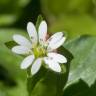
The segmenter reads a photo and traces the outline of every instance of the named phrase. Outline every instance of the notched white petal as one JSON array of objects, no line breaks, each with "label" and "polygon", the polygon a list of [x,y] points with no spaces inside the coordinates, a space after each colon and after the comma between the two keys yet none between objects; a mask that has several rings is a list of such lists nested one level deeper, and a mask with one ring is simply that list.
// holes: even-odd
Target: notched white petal
[{"label": "notched white petal", "polygon": [[21,65],[21,69],[27,69],[33,62],[35,58],[34,55],[29,55],[31,56],[28,56],[22,61]]},{"label": "notched white petal", "polygon": [[50,67],[53,71],[57,72],[61,72],[61,68],[59,64],[56,62],[51,62],[51,64],[49,64],[49,69]]},{"label": "notched white petal", "polygon": [[47,34],[47,23],[44,21],[43,20],[40,24],[38,31],[39,37],[39,42],[40,44],[46,40]]},{"label": "notched white petal", "polygon": [[23,46],[27,46],[27,47],[31,48],[32,45],[31,45],[30,41],[23,36],[21,35],[15,34],[17,35],[13,35],[13,40],[17,43]]},{"label": "notched white petal", "polygon": [[48,53],[48,56],[53,58],[54,60],[55,61],[59,63],[67,63],[67,58],[60,54],[56,53],[55,53],[51,52],[53,53]]},{"label": "notched white petal", "polygon": [[27,30],[30,38],[33,44],[37,44],[37,32],[35,27],[33,23],[31,22],[30,21],[27,25]]},{"label": "notched white petal", "polygon": [[47,64],[48,65],[51,61],[52,63],[53,58],[48,57],[44,57],[45,64]]},{"label": "notched white petal", "polygon": [[63,32],[58,32],[54,34],[46,41],[50,44],[50,45],[55,43],[60,40],[63,36]]},{"label": "notched white petal", "polygon": [[28,47],[22,46],[16,46],[12,48],[12,52],[17,53],[15,54],[20,54],[24,55],[29,53],[31,51]]},{"label": "notched white petal", "polygon": [[34,75],[38,72],[40,68],[42,63],[42,59],[40,58],[36,59],[36,60],[33,64],[31,70],[31,74]]},{"label": "notched white petal", "polygon": [[61,72],[61,68],[59,64],[60,63],[55,62],[52,58],[46,57],[44,59],[45,63],[49,66],[50,69],[56,72]]},{"label": "notched white petal", "polygon": [[62,45],[63,45],[64,42],[66,38],[64,37],[63,37],[58,41],[54,43],[50,44],[49,43],[48,50],[54,50],[58,48]]}]

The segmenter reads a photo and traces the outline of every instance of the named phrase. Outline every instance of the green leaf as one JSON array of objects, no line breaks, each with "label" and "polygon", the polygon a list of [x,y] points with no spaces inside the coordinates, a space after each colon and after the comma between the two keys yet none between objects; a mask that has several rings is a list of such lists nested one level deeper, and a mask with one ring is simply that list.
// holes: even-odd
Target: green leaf
[{"label": "green leaf", "polygon": [[[89,91],[89,87],[88,86],[83,80],[79,80],[79,81],[71,85],[64,90],[64,92],[63,96],[89,96],[88,94],[90,93],[86,94],[85,93]],[[91,96],[95,96],[91,94],[90,96]]]},{"label": "green leaf", "polygon": [[93,83],[91,87],[89,87],[83,80],[79,80],[79,81],[71,85],[65,89],[63,96],[96,96],[96,80],[94,84]]},{"label": "green leaf", "polygon": [[69,86],[74,83],[75,83],[80,79],[81,79],[90,86],[95,82],[96,78],[96,37],[85,35],[83,36],[82,36],[74,40],[67,42],[66,43],[64,46],[69,50],[70,50],[70,52],[74,55],[74,59],[72,61],[70,65],[71,65],[70,68],[69,78],[68,81],[67,86]]}]

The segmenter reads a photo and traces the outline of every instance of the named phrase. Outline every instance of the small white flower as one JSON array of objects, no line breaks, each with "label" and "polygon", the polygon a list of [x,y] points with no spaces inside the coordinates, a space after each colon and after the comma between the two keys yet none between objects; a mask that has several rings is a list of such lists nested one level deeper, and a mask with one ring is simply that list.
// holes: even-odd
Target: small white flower
[{"label": "small white flower", "polygon": [[42,61],[44,61],[47,66],[48,64],[48,67],[54,71],[58,72],[62,72],[61,71],[60,63],[66,63],[67,61],[66,57],[62,56],[64,55],[59,54],[54,51],[55,50],[61,46],[64,42],[65,41],[65,37],[64,37],[62,32],[58,32],[53,35],[47,40],[46,41],[47,33],[47,25],[45,21],[42,21],[40,24],[39,28],[38,29],[38,34],[35,27],[33,23],[29,22],[27,26],[27,30],[30,38],[30,40],[29,40],[24,37],[20,35],[15,35],[14,34],[13,39],[17,44],[18,42],[18,46],[13,47],[12,50],[15,53],[24,55],[28,56],[22,61],[21,65],[21,69],[26,69],[31,66],[31,71],[32,75],[36,74],[39,70],[42,64]]}]

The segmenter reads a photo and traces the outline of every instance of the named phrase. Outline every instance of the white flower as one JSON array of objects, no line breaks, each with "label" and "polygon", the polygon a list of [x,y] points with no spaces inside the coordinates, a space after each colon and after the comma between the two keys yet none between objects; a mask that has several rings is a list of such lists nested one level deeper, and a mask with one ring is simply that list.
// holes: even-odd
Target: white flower
[{"label": "white flower", "polygon": [[39,28],[38,29],[38,34],[35,27],[33,23],[29,22],[27,26],[27,30],[30,38],[30,40],[29,40],[24,37],[20,35],[15,35],[14,34],[13,39],[17,44],[18,42],[18,45],[12,48],[12,51],[18,54],[26,55],[27,57],[22,61],[21,65],[21,69],[26,69],[31,66],[31,71],[32,75],[36,74],[39,70],[42,64],[42,62],[46,62],[45,63],[48,67],[54,71],[58,72],[62,72],[61,71],[60,63],[66,63],[67,61],[66,57],[62,56],[64,55],[59,54],[54,51],[55,50],[61,46],[64,42],[65,41],[65,37],[64,37],[62,32],[58,32],[53,35],[47,40],[46,41],[47,33],[47,25],[45,21],[42,21],[40,24]]}]

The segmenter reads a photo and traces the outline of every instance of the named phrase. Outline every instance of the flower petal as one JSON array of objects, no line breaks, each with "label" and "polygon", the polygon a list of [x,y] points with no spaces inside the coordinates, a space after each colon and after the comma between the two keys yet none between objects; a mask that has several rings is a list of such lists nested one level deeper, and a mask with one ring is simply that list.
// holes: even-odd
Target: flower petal
[{"label": "flower petal", "polygon": [[61,72],[61,68],[59,64],[50,58],[46,57],[44,59],[45,62],[49,67],[51,69],[54,71],[59,72]]},{"label": "flower petal", "polygon": [[38,31],[39,37],[39,42],[41,45],[43,41],[44,42],[46,40],[47,34],[47,25],[45,21],[42,21],[40,24]]},{"label": "flower petal", "polygon": [[31,65],[35,58],[34,55],[29,55],[31,56],[27,56],[22,62],[21,65],[21,69],[26,69]]},{"label": "flower petal", "polygon": [[37,39],[38,41],[37,36],[37,32],[35,27],[33,23],[29,22],[27,25],[27,30],[31,40],[33,44],[37,44]]},{"label": "flower petal", "polygon": [[33,64],[31,70],[32,75],[36,74],[39,70],[41,66],[42,62],[42,60],[43,59],[40,58],[36,59],[36,60]]},{"label": "flower petal", "polygon": [[15,34],[17,35],[13,35],[13,40],[19,44],[23,46],[27,46],[27,47],[31,48],[32,45],[31,45],[30,41],[23,36],[21,35]]},{"label": "flower petal", "polygon": [[66,38],[64,37],[62,37],[59,41],[49,44],[48,48],[46,49],[49,51],[55,50],[56,49],[60,47],[64,42]]},{"label": "flower petal", "polygon": [[53,53],[48,53],[48,57],[51,57],[59,63],[67,63],[67,61],[66,57],[63,56],[63,55],[56,53],[55,53],[51,52]]},{"label": "flower petal", "polygon": [[54,44],[55,43],[60,40],[63,36],[63,32],[58,32],[56,33],[50,37],[47,41],[49,44],[50,45]]},{"label": "flower petal", "polygon": [[12,48],[12,52],[13,52],[17,54],[23,54],[21,55],[27,54],[31,51],[28,47],[22,46],[16,46]]}]

